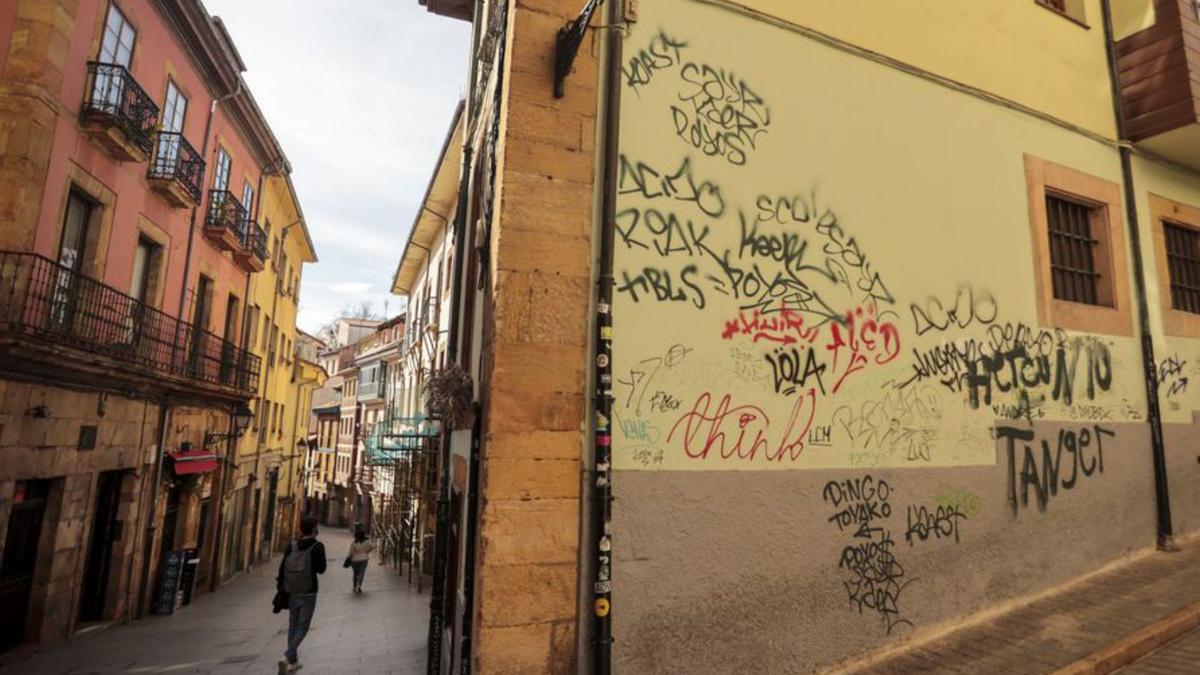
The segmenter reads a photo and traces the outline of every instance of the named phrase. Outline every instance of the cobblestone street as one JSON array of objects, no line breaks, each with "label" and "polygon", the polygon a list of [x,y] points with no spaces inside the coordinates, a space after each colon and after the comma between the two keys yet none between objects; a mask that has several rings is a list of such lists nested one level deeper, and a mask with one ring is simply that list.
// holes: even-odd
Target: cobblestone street
[{"label": "cobblestone street", "polygon": [[[150,616],[127,626],[115,626],[0,669],[0,674],[171,673],[273,673],[284,647],[287,613],[271,614],[271,604],[279,556],[237,578],[214,593],[203,595],[171,617]],[[323,575],[311,631],[299,650],[305,673],[413,673],[424,669],[429,595],[409,588],[405,578],[371,560],[361,597],[351,593],[350,571],[340,566],[351,539],[344,530],[322,529],[319,536],[327,548],[329,570]]]}]

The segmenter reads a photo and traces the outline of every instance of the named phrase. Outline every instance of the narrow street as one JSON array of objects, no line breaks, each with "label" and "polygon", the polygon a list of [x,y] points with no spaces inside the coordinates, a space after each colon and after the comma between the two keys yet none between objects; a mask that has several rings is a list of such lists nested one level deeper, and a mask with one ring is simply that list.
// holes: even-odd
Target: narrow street
[{"label": "narrow street", "polygon": [[[114,626],[1,669],[0,673],[46,674],[125,673],[274,673],[285,643],[287,613],[271,614],[271,605],[279,557],[235,579],[217,593],[203,595],[171,617],[152,616],[125,626]],[[350,591],[350,571],[340,565],[351,538],[345,530],[321,529],[319,536],[328,549],[328,571],[323,575],[311,631],[299,651],[306,673],[412,673],[424,668],[429,595],[409,588],[405,578],[371,560],[361,597]]]}]

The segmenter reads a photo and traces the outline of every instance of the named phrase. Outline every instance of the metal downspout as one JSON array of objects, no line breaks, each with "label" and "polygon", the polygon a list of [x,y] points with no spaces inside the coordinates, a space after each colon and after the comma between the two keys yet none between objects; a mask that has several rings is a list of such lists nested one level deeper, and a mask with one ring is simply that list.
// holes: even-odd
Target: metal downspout
[{"label": "metal downspout", "polygon": [[[123,619],[123,623],[127,623],[137,618],[137,612],[139,608],[136,602],[132,602],[135,588],[134,577],[136,562],[136,540],[137,534],[136,525],[132,528],[134,540],[130,551],[129,560],[126,570],[126,576],[128,580],[124,595],[126,603]],[[143,405],[143,412],[139,426],[139,433],[137,446],[140,450],[144,449],[146,420],[148,411],[149,400],[144,400]],[[140,490],[141,499],[146,500],[146,495],[149,491],[144,484]],[[140,503],[137,510],[141,511]],[[106,395],[100,394],[101,398]]]},{"label": "metal downspout", "polygon": [[[194,237],[196,229],[196,220],[199,210],[199,203],[192,208],[190,220],[178,311],[179,322],[186,322],[184,315],[184,306],[194,243]],[[239,76],[235,91],[213,99],[206,122],[200,155],[205,158],[207,167],[207,153],[215,111],[220,103],[241,93],[242,87],[242,81]],[[178,332],[173,348],[178,345]],[[203,200],[203,190],[201,198]]]},{"label": "metal downspout", "polygon": [[144,530],[143,553],[141,579],[136,610],[137,616],[142,616],[145,607],[147,588],[149,584],[150,563],[154,547],[154,534],[157,524],[157,506],[163,466],[163,454],[165,450],[168,424],[170,416],[170,403],[165,399],[160,403],[158,419],[159,431],[155,456],[154,475],[149,491],[150,495],[147,501],[147,518]]},{"label": "metal downspout", "polygon": [[[613,261],[619,140],[620,92],[623,36],[621,30],[606,30],[607,47],[604,120],[603,197],[597,284],[594,387],[595,428],[592,494],[592,524],[594,576],[592,586],[593,605],[592,628],[592,672],[596,675],[608,675],[611,671],[612,626],[611,557],[612,474],[611,470],[612,350],[612,331]],[[623,3],[615,0],[608,5],[608,26],[619,26],[623,20]]]},{"label": "metal downspout", "polygon": [[1133,264],[1144,383],[1146,390],[1151,438],[1156,505],[1158,549],[1165,551],[1178,551],[1173,541],[1173,532],[1161,415],[1157,389],[1156,365],[1150,324],[1132,164],[1132,150],[1127,135],[1122,108],[1118,66],[1110,0],[1102,0],[1102,8],[1111,91],[1118,137],[1126,214]]}]

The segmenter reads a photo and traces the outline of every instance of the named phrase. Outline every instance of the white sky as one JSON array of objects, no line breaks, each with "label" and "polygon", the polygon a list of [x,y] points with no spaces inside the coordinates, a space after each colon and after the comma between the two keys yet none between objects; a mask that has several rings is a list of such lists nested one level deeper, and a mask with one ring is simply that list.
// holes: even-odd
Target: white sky
[{"label": "white sky", "polygon": [[446,133],[455,106],[464,89],[469,42],[469,23],[430,14],[415,0],[203,0],[208,12],[223,19],[248,69],[244,77],[293,166],[293,179],[320,262],[304,269],[298,325],[312,333],[347,305],[370,301],[378,313],[388,301],[389,315],[397,313],[401,300],[389,293],[390,281]]}]

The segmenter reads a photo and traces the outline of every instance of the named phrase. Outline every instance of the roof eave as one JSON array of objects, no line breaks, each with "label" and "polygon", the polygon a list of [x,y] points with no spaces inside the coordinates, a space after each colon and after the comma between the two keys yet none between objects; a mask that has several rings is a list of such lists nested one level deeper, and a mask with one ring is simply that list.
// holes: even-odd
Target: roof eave
[{"label": "roof eave", "polygon": [[[410,291],[411,280],[402,280],[401,275],[407,262],[414,262],[417,257],[427,252],[431,242],[421,243],[414,241],[422,221],[430,211],[427,207],[439,178],[443,172],[451,167],[456,171],[461,171],[460,161],[447,162],[451,148],[456,145],[461,148],[462,136],[462,116],[464,108],[464,101],[460,100],[457,105],[448,131],[433,171],[408,235],[402,255],[392,279],[392,294],[407,295]],[[414,247],[422,250],[420,252],[414,251]]]}]

